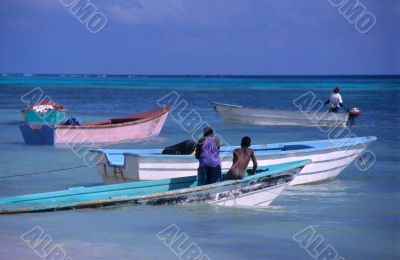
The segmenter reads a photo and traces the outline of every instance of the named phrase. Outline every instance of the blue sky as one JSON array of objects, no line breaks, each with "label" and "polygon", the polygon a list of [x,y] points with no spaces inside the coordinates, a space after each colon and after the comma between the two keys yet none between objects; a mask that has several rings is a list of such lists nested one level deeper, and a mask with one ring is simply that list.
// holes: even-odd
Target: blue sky
[{"label": "blue sky", "polygon": [[376,18],[376,25],[369,33],[362,34],[327,0],[106,0],[91,1],[107,18],[107,26],[100,32],[94,35],[88,31],[85,25],[79,22],[59,0],[3,0],[0,10],[0,73],[65,73],[80,74],[87,73],[122,74],[192,74],[289,75],[376,74],[400,74],[400,0],[359,0]]}]

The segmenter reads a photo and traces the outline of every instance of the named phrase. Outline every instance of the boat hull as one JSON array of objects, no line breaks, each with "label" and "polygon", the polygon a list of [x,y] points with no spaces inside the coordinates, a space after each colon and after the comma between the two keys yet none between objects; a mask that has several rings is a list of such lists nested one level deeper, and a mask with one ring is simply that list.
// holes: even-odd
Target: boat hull
[{"label": "boat hull", "polygon": [[119,184],[85,188],[85,187],[70,188],[64,191],[18,196],[0,199],[0,214],[5,214],[35,212],[72,209],[104,206],[120,204],[143,205],[169,205],[195,203],[207,203],[224,206],[241,207],[267,207],[279,194],[310,161],[305,160],[301,161],[269,166],[264,168],[264,172],[251,176],[247,176],[241,180],[232,180],[201,186],[197,186],[197,177],[193,176],[189,177],[142,182]]},{"label": "boat hull", "polygon": [[224,120],[226,123],[239,124],[266,125],[309,126],[324,126],[347,127],[349,117],[348,113],[311,112],[309,113],[304,113],[300,111],[272,110],[264,109],[253,109],[239,106],[216,103],[212,103],[213,107]]},{"label": "boat hull", "polygon": [[[310,159],[312,163],[306,166],[290,185],[297,185],[325,181],[336,177],[365,150],[370,143],[377,139],[374,137],[366,137],[362,138],[356,138],[345,143],[344,139],[312,141],[294,143],[263,145],[253,147],[258,163],[260,167],[267,165],[283,163],[300,160]],[[117,157],[118,152],[105,152],[108,150],[93,150],[92,152],[101,154],[101,160],[97,167],[99,172],[103,177],[105,183],[110,183],[137,180],[154,180],[166,178],[172,178],[197,175],[198,161],[192,156],[180,156],[172,155],[168,156],[156,155],[153,152],[148,154],[142,153],[126,152],[122,155],[120,151],[119,156],[123,157],[123,161],[116,163],[113,157]],[[222,147],[223,152],[221,153],[222,171],[228,171],[232,164],[232,154],[233,148]],[[330,141],[335,141],[338,145],[333,145]],[[251,161],[249,167],[253,167]],[[269,150],[264,147],[270,147]]]},{"label": "boat hull", "polygon": [[99,143],[115,143],[145,138],[151,136],[158,135],[162,128],[167,117],[168,113],[163,114],[163,115],[139,124],[126,125],[122,126],[118,126],[110,128],[106,127],[92,128],[70,127],[60,127],[56,128],[55,143],[88,143],[92,142]]},{"label": "boat hull", "polygon": [[165,111],[149,118],[130,123],[111,125],[97,125],[67,126],[59,125],[54,127],[47,125],[37,126],[21,125],[20,129],[26,144],[35,144],[57,145],[79,143],[116,143],[140,139],[159,134],[163,126],[168,115],[169,110],[165,110]]}]

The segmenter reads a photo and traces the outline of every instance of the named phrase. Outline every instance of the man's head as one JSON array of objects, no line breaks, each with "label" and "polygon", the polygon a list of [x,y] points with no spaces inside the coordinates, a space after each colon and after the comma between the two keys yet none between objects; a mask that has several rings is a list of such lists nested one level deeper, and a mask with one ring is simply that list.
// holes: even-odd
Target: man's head
[{"label": "man's head", "polygon": [[242,148],[245,147],[247,148],[251,146],[251,138],[247,136],[246,136],[242,138],[241,145]]},{"label": "man's head", "polygon": [[214,132],[214,130],[210,127],[205,127],[203,131],[203,135],[204,137],[213,136]]},{"label": "man's head", "polygon": [[338,87],[336,87],[333,89],[333,93],[339,93],[340,92],[340,88]]}]

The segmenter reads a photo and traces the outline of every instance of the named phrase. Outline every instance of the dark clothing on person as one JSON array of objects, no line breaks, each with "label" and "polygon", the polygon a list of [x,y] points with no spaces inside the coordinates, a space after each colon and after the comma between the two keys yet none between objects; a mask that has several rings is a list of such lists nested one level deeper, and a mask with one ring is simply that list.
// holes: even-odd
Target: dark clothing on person
[{"label": "dark clothing on person", "polygon": [[198,169],[198,186],[210,184],[223,181],[222,180],[221,167],[212,167],[200,166]]},{"label": "dark clothing on person", "polygon": [[339,107],[335,107],[337,108],[331,108],[330,107],[329,112],[338,113],[339,111]]},{"label": "dark clothing on person", "polygon": [[224,180],[234,180],[243,179],[245,172],[241,170],[240,170],[237,168],[233,168],[232,170],[231,168],[225,176]]}]

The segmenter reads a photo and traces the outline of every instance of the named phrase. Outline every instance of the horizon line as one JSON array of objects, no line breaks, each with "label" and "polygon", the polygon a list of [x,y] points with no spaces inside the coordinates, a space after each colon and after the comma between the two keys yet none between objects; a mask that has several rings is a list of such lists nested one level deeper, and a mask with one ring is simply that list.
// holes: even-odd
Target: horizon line
[{"label": "horizon line", "polygon": [[383,77],[381,76],[390,77],[399,77],[400,74],[126,74],[112,73],[108,74],[104,73],[38,73],[20,72],[10,73],[4,72],[0,72],[0,76],[8,75],[23,76],[31,76],[35,75],[42,76],[58,75],[73,76],[126,76],[141,77],[145,76],[152,77],[358,77],[362,76],[377,77]]}]

